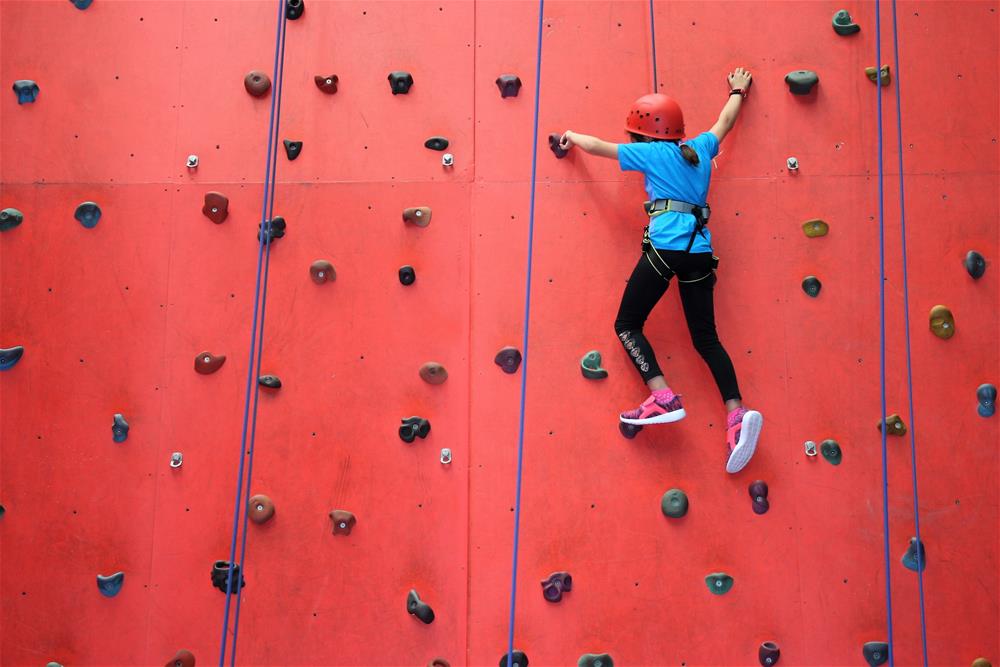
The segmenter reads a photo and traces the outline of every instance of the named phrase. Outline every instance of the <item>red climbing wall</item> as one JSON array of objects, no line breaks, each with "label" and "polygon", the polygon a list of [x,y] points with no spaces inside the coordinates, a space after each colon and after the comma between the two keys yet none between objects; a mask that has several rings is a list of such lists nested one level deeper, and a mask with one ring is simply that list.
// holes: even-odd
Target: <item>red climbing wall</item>
[{"label": "red climbing wall", "polygon": [[[844,39],[829,27],[838,3],[672,2],[655,1],[659,86],[682,101],[690,135],[710,127],[725,99],[724,74],[740,64],[754,71],[755,89],[717,161],[711,198],[719,271],[717,319],[748,401],[766,416],[760,452],[740,475],[723,473],[724,416],[708,371],[690,346],[673,289],[647,326],[671,382],[685,396],[689,419],[623,440],[614,413],[642,398],[642,388],[618,344],[611,323],[642,232],[641,182],[608,163],[576,153],[559,162],[540,144],[527,391],[516,642],[535,666],[573,664],[582,653],[608,652],[619,665],[751,665],[762,640],[776,641],[789,665],[862,665],[861,644],[887,638],[882,511],[876,90],[862,70],[875,62],[874,3],[848,3],[862,33]],[[421,665],[438,655],[457,665],[494,665],[506,650],[520,380],[492,363],[501,346],[522,344],[537,5],[530,2],[307,2],[304,18],[288,24],[280,137],[305,141],[296,162],[279,153],[275,212],[288,220],[288,234],[271,248],[262,372],[280,376],[284,387],[260,396],[252,490],[275,499],[276,518],[249,530],[237,660],[248,665]],[[218,660],[225,596],[209,585],[212,562],[228,557],[245,389],[270,98],[248,97],[241,80],[251,68],[273,73],[274,5],[270,2],[96,2],[84,12],[65,1],[0,3],[0,205],[24,212],[24,224],[0,235],[0,347],[25,346],[24,359],[0,375],[0,598],[4,665],[162,664],[182,647],[205,665]],[[890,3],[883,3],[883,61],[892,65],[893,83],[885,91],[887,402],[916,433],[929,663],[964,666],[980,655],[998,662],[998,418],[976,415],[976,387],[998,381],[998,3],[900,2],[901,63],[892,60]],[[545,11],[540,134],[571,128],[618,140],[625,106],[651,86],[647,2],[549,2]],[[888,439],[890,576],[897,666],[922,662],[917,576],[898,562],[915,527],[909,439]],[[894,98],[900,70],[915,416],[907,407]],[[572,572],[575,586],[559,605],[544,602],[537,582],[558,569]],[[821,80],[814,98],[791,97],[781,78],[799,68],[816,70]],[[432,420],[430,437],[406,446],[396,435],[399,418],[417,414]],[[928,331],[927,313],[938,302],[954,311],[957,334],[943,341]],[[671,486],[686,490],[692,509],[678,522],[661,515],[659,497]],[[230,219],[214,226],[199,211],[209,189],[230,197]],[[407,590],[416,588],[438,617],[427,627],[404,612]],[[804,456],[804,440],[840,442],[842,465]],[[609,379],[584,380],[577,364],[587,350],[601,350]],[[448,171],[421,142],[435,133],[449,138],[457,165]],[[746,486],[756,478],[769,482],[771,510],[753,514]],[[9,88],[15,79],[35,79],[41,90],[36,103],[19,106]],[[352,510],[359,522],[350,536],[331,535],[330,509]],[[214,375],[196,375],[192,359],[203,349],[229,358]],[[94,576],[121,571],[126,583],[114,599],[98,595]],[[403,226],[399,211],[424,204],[434,210],[429,228]],[[72,219],[76,205],[97,201],[104,215],[93,230]],[[429,359],[446,365],[449,381],[430,387],[416,372]],[[334,263],[337,282],[316,286],[307,271],[316,258]],[[521,96],[502,100],[493,81],[502,72],[521,76]],[[391,96],[385,75],[396,69],[413,73],[411,94]],[[711,596],[703,577],[720,570],[736,579],[728,595]],[[986,275],[974,282],[961,265],[970,248],[988,258]],[[815,216],[831,224],[828,237],[808,239],[799,226]],[[113,443],[109,427],[116,411],[131,423],[127,442]],[[322,95],[311,77],[337,72],[340,92]],[[403,263],[415,266],[417,282],[404,288],[395,275]],[[799,287],[809,273],[824,283],[816,300]],[[442,446],[455,452],[450,466],[437,461]],[[790,154],[801,160],[799,174],[784,170]],[[196,172],[183,167],[190,152],[202,159]],[[185,454],[181,469],[168,466],[173,451]]]}]

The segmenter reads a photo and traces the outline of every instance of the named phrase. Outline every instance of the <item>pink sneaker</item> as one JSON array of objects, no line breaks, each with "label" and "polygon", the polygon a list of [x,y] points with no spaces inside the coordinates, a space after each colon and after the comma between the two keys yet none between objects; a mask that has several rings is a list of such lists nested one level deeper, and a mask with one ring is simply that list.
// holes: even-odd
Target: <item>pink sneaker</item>
[{"label": "pink sneaker", "polygon": [[660,392],[659,399],[656,394],[652,394],[637,408],[620,414],[620,419],[622,423],[640,426],[652,424],[669,423],[685,418],[686,414],[681,401],[681,397],[671,392]]},{"label": "pink sneaker", "polygon": [[726,467],[726,471],[730,473],[736,473],[744,468],[755,452],[763,421],[761,413],[741,407],[729,413],[727,420],[727,444],[729,451]]}]

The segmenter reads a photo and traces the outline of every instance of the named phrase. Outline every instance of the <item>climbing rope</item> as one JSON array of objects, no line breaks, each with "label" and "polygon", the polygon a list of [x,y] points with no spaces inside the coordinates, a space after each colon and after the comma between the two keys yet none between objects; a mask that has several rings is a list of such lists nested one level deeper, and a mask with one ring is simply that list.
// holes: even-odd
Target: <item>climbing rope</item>
[{"label": "climbing rope", "polygon": [[[271,220],[273,216],[273,188],[277,157],[277,138],[280,115],[280,101],[283,78],[285,27],[285,0],[277,0],[278,10],[273,71],[277,72],[275,91],[271,101],[265,174],[263,186],[264,195],[263,200],[259,241],[252,329],[240,451],[229,562],[226,584],[226,596],[219,662],[219,667],[225,664],[235,564],[239,563],[240,567],[236,585],[237,602],[233,630],[231,665],[235,665],[235,657],[242,586],[240,584],[245,573],[244,563],[250,486],[259,389],[255,390],[253,408],[253,425],[249,451],[247,445],[251,390],[255,385],[254,379],[259,374],[263,341],[264,305],[266,298],[266,267],[263,277],[264,287],[262,292],[262,275],[261,271],[266,246],[268,265],[271,239]],[[235,559],[241,509],[243,518],[243,531],[241,544],[240,561]],[[244,494],[244,471],[247,467],[246,490]],[[257,336],[259,326],[261,343],[257,349]]]},{"label": "climbing rope", "polygon": [[535,211],[539,110],[544,0],[539,0],[535,80],[536,80],[534,105],[529,215],[524,321],[522,344],[523,355],[521,373],[519,421],[514,522],[513,549],[507,659],[507,667],[513,666],[516,594],[523,462],[526,392],[529,356],[528,352],[532,273],[534,216]]},{"label": "climbing rope", "polygon": [[653,88],[654,93],[658,93],[658,85],[656,59],[655,21],[653,0],[649,0],[650,27],[651,39],[652,68]]}]

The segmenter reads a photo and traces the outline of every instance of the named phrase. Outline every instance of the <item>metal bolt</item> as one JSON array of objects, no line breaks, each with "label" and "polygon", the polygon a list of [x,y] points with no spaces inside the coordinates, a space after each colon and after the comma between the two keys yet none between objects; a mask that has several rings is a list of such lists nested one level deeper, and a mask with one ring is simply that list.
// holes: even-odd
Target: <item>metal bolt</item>
[{"label": "metal bolt", "polygon": [[174,452],[171,457],[170,466],[173,468],[178,468],[182,466],[183,460],[183,456],[181,452]]},{"label": "metal bolt", "polygon": [[346,528],[347,525],[346,522],[340,522],[339,525],[340,528]]},{"label": "metal bolt", "polygon": [[192,154],[187,157],[186,165],[190,169],[198,168],[197,167],[199,163],[199,159],[197,155]]},{"label": "metal bolt", "polygon": [[324,277],[324,273],[323,271],[319,271],[317,276],[321,278]]},{"label": "metal bolt", "polygon": [[452,460],[452,451],[448,448],[442,448],[440,456],[440,462],[443,464],[450,464]]},{"label": "metal bolt", "polygon": [[449,153],[445,153],[442,157],[442,165],[446,167],[450,167],[454,165],[454,156]]},{"label": "metal bolt", "polygon": [[807,456],[813,457],[817,455],[816,443],[813,441],[805,441],[804,445]]},{"label": "metal bolt", "polygon": [[787,167],[789,171],[797,171],[799,167],[798,161],[796,157],[788,157],[787,160]]},{"label": "metal bolt", "polygon": [[422,217],[422,211],[418,209],[414,213],[415,217]]}]

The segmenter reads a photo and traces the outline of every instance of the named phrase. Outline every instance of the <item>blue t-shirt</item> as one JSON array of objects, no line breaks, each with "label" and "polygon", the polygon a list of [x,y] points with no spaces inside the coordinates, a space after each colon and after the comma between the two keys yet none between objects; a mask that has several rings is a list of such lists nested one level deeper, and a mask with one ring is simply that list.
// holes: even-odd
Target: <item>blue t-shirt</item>
[{"label": "blue t-shirt", "polygon": [[[706,203],[711,176],[711,159],[718,155],[719,141],[712,132],[704,132],[694,138],[684,142],[696,151],[700,158],[698,166],[692,165],[682,156],[679,145],[665,141],[619,144],[618,149],[618,160],[622,171],[641,171],[645,178],[645,187],[650,200],[661,199],[672,199],[702,205]],[[654,248],[685,251],[696,223],[694,215],[689,213],[666,212],[658,215],[650,220],[650,238]],[[711,236],[706,226],[702,234],[696,236],[690,252],[711,252]]]}]

